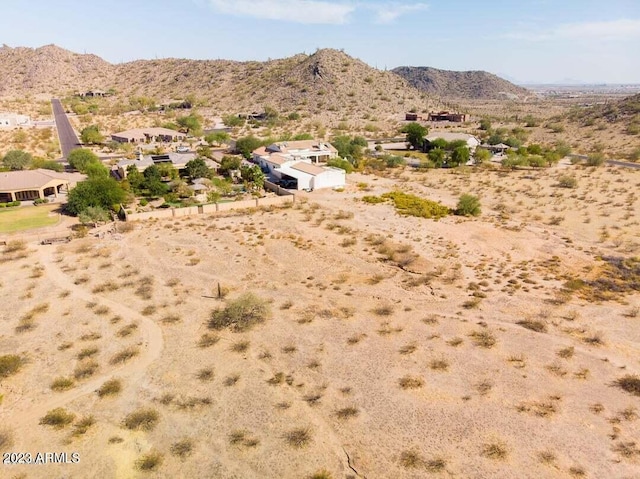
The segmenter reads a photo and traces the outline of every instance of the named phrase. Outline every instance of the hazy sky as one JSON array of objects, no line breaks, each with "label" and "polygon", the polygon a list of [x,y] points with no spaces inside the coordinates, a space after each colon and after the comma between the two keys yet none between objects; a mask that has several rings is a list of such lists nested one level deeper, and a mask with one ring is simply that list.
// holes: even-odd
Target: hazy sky
[{"label": "hazy sky", "polygon": [[0,0],[0,44],[34,47],[52,43],[79,53],[94,53],[113,63],[143,58],[181,57],[203,59],[261,60],[284,57],[303,52],[311,53],[318,48],[338,48],[380,69],[406,65],[462,70],[482,69],[522,82],[552,82],[572,80],[603,83],[640,83],[640,0],[389,0]]}]

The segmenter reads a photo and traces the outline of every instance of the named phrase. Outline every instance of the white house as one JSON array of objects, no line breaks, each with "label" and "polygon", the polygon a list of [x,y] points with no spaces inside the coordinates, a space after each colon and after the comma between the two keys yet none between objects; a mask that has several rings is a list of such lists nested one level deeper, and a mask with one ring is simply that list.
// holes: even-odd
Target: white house
[{"label": "white house", "polygon": [[346,173],[342,169],[324,166],[320,166],[319,163],[338,157],[337,150],[331,145],[327,143],[306,140],[304,141],[282,142],[259,148],[253,151],[253,159],[269,176],[278,180],[296,180],[298,189],[313,189],[343,187],[346,183]]},{"label": "white house", "polygon": [[24,127],[31,126],[31,120],[29,116],[12,113],[0,113],[0,128],[9,128]]},{"label": "white house", "polygon": [[307,162],[302,161],[282,166],[279,171],[282,176],[297,179],[297,189],[302,190],[345,187],[346,181],[346,173],[343,169],[331,167],[323,167]]},{"label": "white house", "polygon": [[481,143],[479,139],[472,135],[464,133],[444,132],[435,132],[428,135],[424,140],[431,142],[437,139],[442,139],[448,142],[462,140],[466,142],[469,149],[473,152]]}]

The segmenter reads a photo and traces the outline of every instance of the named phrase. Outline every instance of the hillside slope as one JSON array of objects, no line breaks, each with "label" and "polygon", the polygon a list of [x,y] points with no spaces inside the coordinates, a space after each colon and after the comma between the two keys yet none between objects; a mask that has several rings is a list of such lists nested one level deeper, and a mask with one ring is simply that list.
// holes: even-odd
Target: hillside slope
[{"label": "hillside slope", "polygon": [[287,58],[262,62],[252,61],[165,59],[136,61],[115,65],[109,63],[94,55],[84,55],[73,53],[53,45],[35,49],[2,47],[0,51],[0,70],[13,72],[7,80],[0,85],[0,96],[19,96],[40,94],[59,95],[90,89],[115,89],[117,98],[126,99],[132,96],[151,97],[158,101],[183,98],[187,95],[194,95],[221,112],[258,111],[269,105],[280,112],[298,111],[311,114],[328,113],[336,117],[381,118],[400,113],[411,108],[424,109],[438,105],[428,105],[428,95],[410,86],[405,80],[390,72],[380,71],[338,50],[319,50],[310,55],[300,54]]},{"label": "hillside slope", "polygon": [[3,79],[0,83],[0,96],[22,96],[32,94],[62,94],[70,91],[97,88],[107,89],[114,82],[114,71],[113,66],[96,55],[86,54],[77,54],[53,45],[48,45],[34,49],[22,47],[13,48],[3,45],[0,49],[0,71],[4,72]]},{"label": "hillside slope", "polygon": [[406,80],[413,86],[429,94],[447,98],[478,99],[485,99],[524,98],[531,95],[529,91],[495,75],[484,71],[453,71],[441,70],[429,67],[412,67],[402,66],[391,71]]}]

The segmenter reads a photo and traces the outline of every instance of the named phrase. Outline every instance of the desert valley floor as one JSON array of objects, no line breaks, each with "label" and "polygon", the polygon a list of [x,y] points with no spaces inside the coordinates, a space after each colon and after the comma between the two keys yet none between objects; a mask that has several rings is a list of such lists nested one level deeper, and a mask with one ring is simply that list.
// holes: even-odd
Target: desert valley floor
[{"label": "desert valley floor", "polygon": [[[621,387],[621,380],[640,373],[640,299],[638,294],[640,241],[640,171],[609,167],[595,169],[564,164],[545,171],[402,170],[386,176],[351,174],[345,191],[318,191],[297,195],[294,207],[134,223],[132,232],[76,239],[62,246],[28,244],[2,254],[0,354],[19,354],[26,362],[17,374],[1,380],[0,432],[13,451],[78,451],[81,462],[71,465],[1,466],[1,477],[88,478],[92,477],[239,478],[640,478],[639,396]],[[454,207],[461,192],[480,195],[483,212],[477,219],[449,216],[438,221],[398,215],[390,203],[368,204],[360,199],[398,189]],[[269,302],[270,318],[247,331],[213,330],[207,326],[212,312],[248,292]],[[74,417],[50,427],[43,418],[58,407]],[[558,177],[569,174],[577,180],[577,188],[559,188]],[[153,472],[144,472],[144,460],[160,464]]]}]

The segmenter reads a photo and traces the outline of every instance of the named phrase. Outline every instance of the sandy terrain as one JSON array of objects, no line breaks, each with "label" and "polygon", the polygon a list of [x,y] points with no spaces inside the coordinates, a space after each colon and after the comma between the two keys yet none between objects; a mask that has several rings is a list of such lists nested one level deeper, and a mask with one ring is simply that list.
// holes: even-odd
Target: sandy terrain
[{"label": "sandy terrain", "polygon": [[[640,172],[613,168],[594,170],[563,164],[551,170],[515,172],[398,171],[391,177],[351,175],[345,192],[328,191],[299,195],[295,207],[212,217],[194,217],[141,223],[124,235],[79,239],[62,246],[29,245],[23,259],[4,253],[0,294],[0,354],[19,354],[27,360],[19,372],[0,381],[0,422],[6,449],[17,452],[79,451],[79,465],[0,466],[0,477],[332,478],[636,478],[640,477],[639,398],[616,387],[614,380],[640,372],[640,298],[638,292],[612,292],[609,300],[595,301],[593,288],[586,286],[570,293],[564,285],[570,280],[596,281],[606,269],[602,258],[639,256]],[[359,200],[363,195],[378,195],[396,188],[454,206],[461,192],[480,195],[484,213],[478,218],[448,217],[439,221],[399,216],[389,204],[367,204]],[[271,317],[247,332],[211,331],[206,325],[212,311],[248,291],[270,302]],[[159,418],[148,431],[127,429],[124,417],[141,407],[155,410]],[[59,429],[38,424],[45,414],[58,406],[76,415],[73,423]],[[123,384],[120,393],[101,397],[95,391],[113,377]],[[140,459],[152,452],[161,460],[154,470],[146,473]],[[78,376],[67,391],[51,391],[55,378],[72,378]],[[569,174],[577,179],[576,189],[558,188],[558,176]],[[299,429],[309,441],[297,448],[286,439]],[[77,423],[90,415],[96,422],[83,429]],[[218,284],[227,297],[217,299]],[[214,344],[202,345],[206,333]]]}]

